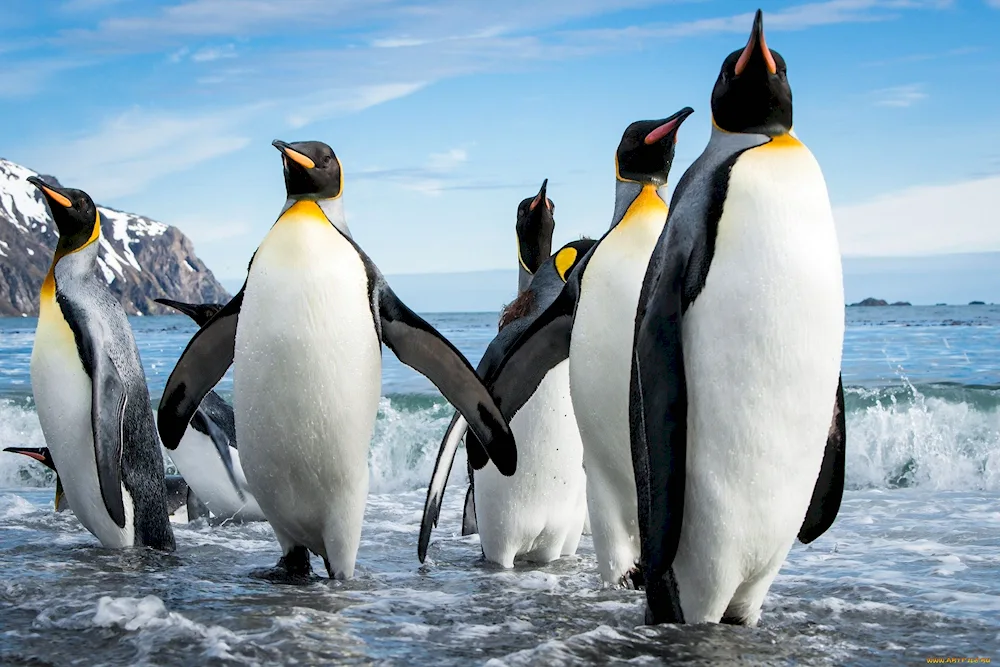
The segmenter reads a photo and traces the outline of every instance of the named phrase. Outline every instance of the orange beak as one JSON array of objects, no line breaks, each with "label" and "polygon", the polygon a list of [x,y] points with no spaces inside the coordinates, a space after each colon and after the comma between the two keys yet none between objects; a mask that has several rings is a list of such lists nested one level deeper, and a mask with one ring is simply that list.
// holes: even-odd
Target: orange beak
[{"label": "orange beak", "polygon": [[735,73],[737,76],[741,75],[758,45],[768,70],[772,75],[777,73],[777,69],[774,59],[766,44],[763,30],[762,17],[762,11],[758,9],[755,16],[752,32],[745,48],[741,54],[735,66]]}]

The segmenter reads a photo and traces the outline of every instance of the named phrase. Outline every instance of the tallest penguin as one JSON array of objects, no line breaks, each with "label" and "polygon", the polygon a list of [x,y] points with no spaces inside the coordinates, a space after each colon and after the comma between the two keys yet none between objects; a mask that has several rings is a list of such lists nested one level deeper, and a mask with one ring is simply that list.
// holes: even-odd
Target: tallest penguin
[{"label": "tallest penguin", "polygon": [[342,211],[343,171],[332,149],[322,142],[273,142],[282,155],[287,198],[283,211],[253,256],[244,288],[195,335],[169,378],[159,410],[158,424],[165,446],[175,447],[203,397],[234,362],[234,411],[242,465],[248,483],[284,551],[279,565],[290,575],[309,572],[309,551],[323,557],[330,577],[348,578],[353,575],[368,487],[367,457],[381,391],[381,344],[387,345],[402,362],[426,375],[465,418],[502,474],[512,475],[517,464],[510,428],[468,361],[433,328],[399,301],[369,258],[353,240]]},{"label": "tallest penguin", "polygon": [[810,542],[829,528],[839,510],[844,478],[843,390],[839,380],[845,315],[840,253],[825,181],[815,158],[792,132],[792,97],[783,58],[766,44],[759,10],[748,43],[725,59],[712,95],[713,129],[709,145],[682,178],[672,199],[668,223],[652,255],[639,301],[631,387],[630,422],[649,622],[705,622],[758,623],[763,599],[795,539]]}]

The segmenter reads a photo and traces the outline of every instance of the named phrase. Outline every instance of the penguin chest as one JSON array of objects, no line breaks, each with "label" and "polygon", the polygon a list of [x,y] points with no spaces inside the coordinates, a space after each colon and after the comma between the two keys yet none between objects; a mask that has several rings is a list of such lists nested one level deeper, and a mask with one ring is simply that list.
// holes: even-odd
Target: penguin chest
[{"label": "penguin chest", "polygon": [[710,545],[708,555],[688,554],[694,561],[706,562],[727,551],[725,544],[738,549],[746,577],[785,555],[804,517],[820,465],[833,414],[844,331],[844,305],[840,255],[826,187],[818,165],[807,149],[796,141],[791,145],[762,147],[745,152],[734,165],[715,241],[715,249],[703,288],[684,316],[682,329],[688,397],[688,451],[684,530],[701,531],[696,540]]},{"label": "penguin chest", "polygon": [[626,494],[629,483],[633,486],[629,438],[628,401],[636,309],[648,262],[665,223],[666,211],[664,207],[650,212],[627,216],[598,245],[585,269],[573,326],[570,354],[570,382],[572,398],[585,448],[588,470],[592,463],[621,471]]},{"label": "penguin chest", "polygon": [[314,544],[305,540],[335,512],[360,525],[368,483],[367,454],[380,394],[381,350],[372,315],[370,293],[364,263],[354,247],[328,223],[298,218],[288,212],[275,225],[258,250],[249,274],[236,337],[234,380],[234,407],[244,474],[266,516],[312,549]]},{"label": "penguin chest", "polygon": [[582,464],[582,445],[569,393],[569,361],[563,361],[548,372],[534,393],[509,422],[518,447],[518,469],[512,477],[503,477],[492,463],[475,473],[476,515],[484,553],[489,560],[510,567],[517,554],[545,562],[557,558],[569,548],[574,551],[583,527],[586,512],[585,479]]},{"label": "penguin chest", "polygon": [[132,546],[134,537],[133,509],[129,494],[123,489],[126,523],[124,529],[118,527],[108,514],[103,501],[99,485],[93,435],[92,408],[92,383],[80,358],[74,335],[55,299],[54,284],[50,290],[43,288],[41,306],[31,359],[32,388],[40,425],[59,475],[66,498],[78,519],[107,547]]},{"label": "penguin chest", "polygon": [[236,478],[244,492],[244,499],[241,499],[230,479],[228,472],[210,437],[189,426],[178,446],[169,456],[191,489],[213,514],[222,519],[238,515],[245,519],[257,519],[262,518],[261,512],[254,498],[246,488],[246,480],[241,467],[238,450],[230,448],[230,453]]}]

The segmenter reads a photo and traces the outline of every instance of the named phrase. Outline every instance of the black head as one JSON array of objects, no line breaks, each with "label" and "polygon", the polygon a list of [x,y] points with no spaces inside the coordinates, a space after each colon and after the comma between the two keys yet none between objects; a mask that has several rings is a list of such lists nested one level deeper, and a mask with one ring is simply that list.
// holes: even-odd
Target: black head
[{"label": "black head", "polygon": [[788,81],[785,61],[778,52],[770,50],[766,44],[762,25],[762,12],[757,10],[751,34],[745,47],[730,54],[723,64],[712,95],[712,108],[714,123],[724,131],[739,133],[758,133],[770,136],[776,136],[787,133],[792,127],[792,94]]},{"label": "black head", "polygon": [[36,176],[31,176],[27,180],[41,190],[48,205],[54,222],[59,231],[59,241],[56,249],[65,254],[79,249],[95,239],[99,231],[99,220],[96,206],[90,196],[82,190],[61,188],[49,185]]},{"label": "black head", "polygon": [[617,176],[619,180],[653,184],[658,187],[666,184],[674,155],[677,132],[683,121],[694,112],[690,107],[686,107],[667,119],[637,121],[628,126],[623,135],[616,154]]},{"label": "black head", "polygon": [[224,307],[223,304],[191,304],[163,298],[157,298],[156,302],[172,308],[189,316],[199,327],[203,326],[220,310]]},{"label": "black head", "polygon": [[25,447],[7,447],[2,451],[25,455],[41,463],[51,470],[55,471],[55,466],[48,447],[37,448]]},{"label": "black head", "polygon": [[342,193],[343,181],[342,168],[339,160],[331,148],[325,143],[316,141],[298,142],[289,144],[275,139],[271,144],[282,152],[287,196],[294,199],[330,199],[338,197]]},{"label": "black head", "polygon": [[526,198],[518,205],[516,227],[519,256],[521,263],[529,273],[534,274],[551,253],[551,244],[554,227],[554,203],[546,196],[547,180],[545,178],[537,195],[533,197]]}]

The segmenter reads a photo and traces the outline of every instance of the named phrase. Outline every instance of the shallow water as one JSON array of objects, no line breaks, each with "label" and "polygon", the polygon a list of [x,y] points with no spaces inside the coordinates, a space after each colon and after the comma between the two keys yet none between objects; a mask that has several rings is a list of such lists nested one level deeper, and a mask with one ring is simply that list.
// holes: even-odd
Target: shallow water
[{"label": "shallow water", "polygon": [[[761,625],[754,629],[714,626],[642,627],[643,593],[600,587],[590,537],[584,537],[578,555],[543,567],[520,565],[508,572],[482,561],[477,536],[459,537],[464,481],[454,474],[425,566],[416,561],[416,540],[426,485],[438,443],[452,413],[428,384],[386,354],[383,398],[370,457],[372,483],[355,580],[337,583],[318,577],[304,585],[275,584],[251,576],[252,571],[272,566],[280,553],[267,524],[213,526],[205,521],[174,524],[178,548],[174,554],[105,551],[71,514],[52,512],[50,477],[24,458],[0,454],[0,664],[49,664],[269,664],[583,664],[684,662],[690,664],[923,664],[931,657],[1000,657],[1000,348],[1000,309],[993,307],[913,308],[849,309],[844,368],[848,411],[848,487],[835,527],[810,546],[796,544],[765,602]],[[34,321],[0,319],[0,446],[43,443],[31,402],[27,371]],[[194,328],[181,318],[135,318],[133,322],[154,398]],[[476,363],[495,331],[495,314],[431,316],[431,320]]]}]

